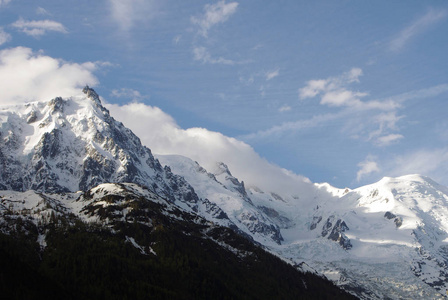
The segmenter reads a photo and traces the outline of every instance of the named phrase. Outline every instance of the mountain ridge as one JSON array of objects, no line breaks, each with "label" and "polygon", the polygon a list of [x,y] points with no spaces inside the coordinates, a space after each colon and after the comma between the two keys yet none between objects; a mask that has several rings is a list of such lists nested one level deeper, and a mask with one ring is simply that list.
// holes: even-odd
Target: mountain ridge
[{"label": "mountain ridge", "polygon": [[[303,270],[314,270],[359,297],[369,299],[415,297],[419,295],[428,299],[440,299],[447,289],[448,273],[448,189],[421,175],[407,175],[396,178],[386,177],[376,183],[354,189],[338,189],[326,184],[301,183],[296,190],[290,188],[273,192],[263,186],[245,185],[245,178],[236,178],[225,162],[215,162],[215,167],[208,170],[189,158],[177,155],[153,155],[134,133],[111,116],[94,90],[86,86],[82,95],[65,98],[55,98],[45,103],[37,102],[0,110],[0,189],[3,233],[15,229],[17,216],[9,213],[32,200],[33,194],[42,195],[32,208],[22,207],[18,213],[31,218],[27,226],[63,216],[69,223],[79,217],[86,222],[99,222],[104,225],[129,223],[126,217],[133,210],[125,196],[133,194],[152,199],[144,190],[154,194],[189,214],[195,215],[212,224],[230,229],[300,268],[306,266]],[[151,253],[150,247],[142,251],[137,238],[129,237],[124,240],[146,254]],[[105,194],[107,184],[119,190],[121,184],[121,195]],[[46,232],[39,232],[35,239],[45,248]],[[89,196],[104,199],[90,202]],[[260,174],[268,179],[271,174]],[[80,196],[87,201],[76,201]]]}]

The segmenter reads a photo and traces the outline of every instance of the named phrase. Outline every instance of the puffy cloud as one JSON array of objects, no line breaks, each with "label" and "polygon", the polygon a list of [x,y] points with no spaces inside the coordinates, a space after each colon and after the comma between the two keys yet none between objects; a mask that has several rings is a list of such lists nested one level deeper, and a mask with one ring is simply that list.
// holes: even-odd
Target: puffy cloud
[{"label": "puffy cloud", "polygon": [[48,100],[57,96],[71,96],[79,93],[81,88],[87,84],[94,86],[98,83],[92,72],[97,68],[96,63],[88,62],[81,64],[65,62],[61,60],[46,56],[41,53],[34,53],[31,49],[22,47],[0,50],[0,83],[0,104],[9,104],[39,100]]},{"label": "puffy cloud", "polygon": [[11,26],[23,32],[28,35],[32,36],[36,38],[41,36],[45,34],[49,31],[64,33],[68,33],[67,29],[60,23],[50,20],[27,21],[21,18],[14,22]]},{"label": "puffy cloud", "polygon": [[11,40],[11,35],[5,32],[1,26],[0,29],[0,45],[1,45]]},{"label": "puffy cloud", "polygon": [[303,100],[303,99],[312,98],[316,96],[320,93],[325,90],[326,85],[328,84],[328,80],[311,80],[309,81],[308,81],[306,86],[300,89],[299,90],[299,98]]},{"label": "puffy cloud", "polygon": [[199,33],[207,38],[209,29],[216,24],[223,23],[229,19],[229,17],[235,13],[238,6],[238,2],[233,2],[227,3],[223,0],[218,2],[214,4],[206,4],[204,8],[204,14],[199,17],[191,17],[191,23],[199,25]]},{"label": "puffy cloud", "polygon": [[337,77],[331,77],[326,79],[314,80],[309,80],[304,87],[299,89],[299,98],[302,100],[316,97],[317,95],[321,95],[321,100],[319,104],[333,106],[360,106],[364,103],[359,99],[367,95],[367,93],[355,92],[345,89],[347,85],[354,82],[359,82],[359,77],[363,75],[362,69],[357,68],[353,68],[349,71]]},{"label": "puffy cloud", "polygon": [[157,11],[156,5],[155,1],[151,0],[108,0],[110,6],[111,14],[112,19],[117,23],[122,31],[127,31],[129,30],[138,23],[143,23],[153,18]]},{"label": "puffy cloud", "polygon": [[279,193],[302,194],[314,189],[307,178],[292,173],[270,163],[256,153],[251,146],[239,140],[202,128],[181,129],[176,123],[173,118],[157,108],[140,103],[131,103],[124,105],[108,104],[107,107],[114,116],[132,130],[155,154],[176,154],[188,157],[196,161],[209,171],[214,170],[217,162],[223,162],[228,165],[233,175],[245,182],[246,186],[254,185],[270,191]]},{"label": "puffy cloud", "polygon": [[430,9],[427,13],[402,30],[390,43],[390,49],[393,51],[399,51],[414,37],[420,34],[429,29],[430,26],[440,21],[445,18],[446,18],[447,14],[447,10],[438,10]]},{"label": "puffy cloud", "polygon": [[376,159],[374,157],[369,155],[364,161],[359,163],[357,167],[361,167],[357,173],[357,181],[359,182],[363,177],[372,173],[380,172],[380,168],[378,166],[377,162],[373,161]]},{"label": "puffy cloud", "polygon": [[366,96],[366,93],[355,92],[343,89],[335,90],[329,91],[323,95],[320,104],[326,104],[330,106],[358,106],[362,104],[360,98]]}]

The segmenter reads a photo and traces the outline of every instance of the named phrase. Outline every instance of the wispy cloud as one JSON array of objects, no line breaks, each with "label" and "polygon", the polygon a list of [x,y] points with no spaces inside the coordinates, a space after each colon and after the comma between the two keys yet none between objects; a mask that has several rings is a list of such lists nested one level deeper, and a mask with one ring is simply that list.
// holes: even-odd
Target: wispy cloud
[{"label": "wispy cloud", "polygon": [[269,72],[266,72],[265,77],[266,75],[266,80],[268,81],[280,75],[279,71],[281,70],[277,69]]},{"label": "wispy cloud", "polygon": [[238,6],[238,2],[233,2],[227,3],[223,0],[218,2],[214,4],[206,4],[204,7],[204,14],[198,17],[191,17],[191,22],[199,26],[199,32],[202,36],[207,37],[209,32],[210,28],[217,24],[226,22],[229,18],[229,17],[235,13]]},{"label": "wispy cloud", "polygon": [[49,20],[27,21],[21,18],[14,22],[11,26],[24,33],[30,36],[37,38],[45,34],[50,31],[62,33],[68,33],[67,29],[60,23],[55,21]]},{"label": "wispy cloud", "polygon": [[353,69],[339,76],[312,80],[308,81],[304,87],[299,89],[299,100],[306,101],[316,98],[320,104],[332,108],[338,108],[336,112],[316,115],[309,119],[286,122],[240,137],[244,140],[254,140],[280,136],[288,132],[296,132],[319,127],[339,119],[341,126],[338,134],[342,133],[351,138],[363,140],[379,147],[385,147],[401,141],[406,137],[399,132],[403,129],[398,124],[405,117],[398,112],[405,109],[405,102],[410,100],[430,98],[448,92],[448,84],[443,84],[424,89],[417,90],[382,99],[378,99],[367,101],[360,99],[367,97],[367,93],[351,90],[348,85],[359,82],[362,70],[357,68]]},{"label": "wispy cloud", "polygon": [[438,10],[430,9],[426,14],[416,20],[401,31],[390,43],[390,49],[393,51],[400,51],[411,39],[420,34],[431,28],[430,26],[446,18],[447,14],[447,10]]},{"label": "wispy cloud", "polygon": [[358,164],[359,169],[360,168],[357,173],[357,181],[360,182],[362,178],[370,174],[380,172],[380,169],[377,162],[375,161],[375,157],[371,155],[368,155],[365,160],[359,163]]},{"label": "wispy cloud", "polygon": [[194,60],[200,61],[203,63],[216,64],[233,65],[238,63],[232,60],[223,58],[224,57],[213,58],[209,52],[205,47],[194,47],[193,50]]},{"label": "wispy cloud", "polygon": [[277,110],[280,112],[284,112],[291,111],[292,108],[288,105],[284,105],[282,106]]},{"label": "wispy cloud", "polygon": [[151,0],[108,0],[110,7],[111,15],[112,19],[116,22],[121,30],[125,32],[128,31],[138,23],[142,23],[146,22],[150,20],[156,15],[157,11],[156,5],[155,1]]},{"label": "wispy cloud", "polygon": [[1,45],[11,40],[11,35],[9,33],[5,32],[3,28],[1,26],[0,29],[0,45]]},{"label": "wispy cloud", "polygon": [[400,155],[394,157],[383,163],[383,165],[389,167],[384,172],[390,176],[400,176],[410,174],[420,174],[428,176],[437,181],[446,185],[447,184],[448,170],[448,148],[434,148],[433,149],[425,148],[416,150]]},{"label": "wispy cloud", "polygon": [[321,125],[326,123],[340,118],[347,114],[346,110],[341,112],[333,114],[323,114],[314,116],[310,119],[287,122],[272,127],[266,130],[262,130],[246,135],[239,137],[243,140],[249,140],[267,138],[273,136],[277,136],[285,133],[291,131],[299,131],[305,129],[314,128]]},{"label": "wispy cloud", "polygon": [[126,88],[122,88],[120,89],[116,89],[112,90],[111,95],[113,97],[130,99],[133,101],[141,101],[141,100],[149,98],[149,96],[140,95],[142,94],[138,91],[133,89]]}]

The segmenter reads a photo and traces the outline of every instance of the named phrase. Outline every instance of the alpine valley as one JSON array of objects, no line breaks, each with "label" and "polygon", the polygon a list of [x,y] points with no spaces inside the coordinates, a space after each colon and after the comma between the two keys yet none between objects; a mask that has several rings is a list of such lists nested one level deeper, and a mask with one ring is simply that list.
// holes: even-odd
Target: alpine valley
[{"label": "alpine valley", "polygon": [[51,298],[86,299],[337,299],[443,299],[448,288],[448,189],[423,176],[415,175],[383,179],[376,183],[352,190],[335,188],[327,184],[315,184],[278,168],[275,172],[262,174],[266,181],[280,174],[285,178],[284,186],[276,188],[235,177],[225,161],[208,163],[207,169],[187,157],[175,155],[154,155],[133,132],[112,117],[94,90],[86,86],[80,95],[0,108],[0,250],[0,286],[6,298],[19,299]]}]

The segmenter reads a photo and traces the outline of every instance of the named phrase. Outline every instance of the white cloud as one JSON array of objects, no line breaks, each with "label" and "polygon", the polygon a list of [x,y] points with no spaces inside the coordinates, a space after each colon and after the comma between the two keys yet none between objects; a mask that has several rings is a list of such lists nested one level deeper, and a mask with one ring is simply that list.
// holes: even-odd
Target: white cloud
[{"label": "white cloud", "polygon": [[[368,93],[350,90],[349,85],[353,83],[359,83],[359,79],[363,74],[362,70],[358,68],[352,68],[350,71],[335,77],[330,77],[326,79],[312,80],[308,81],[304,87],[299,90],[299,97],[302,101],[311,98],[320,97],[320,105],[326,105],[330,107],[339,107],[346,111],[345,124],[343,132],[349,132],[351,137],[357,139],[362,139],[373,142],[374,145],[382,147],[387,146],[404,138],[403,135],[396,133],[399,129],[396,124],[403,116],[397,116],[397,110],[402,107],[403,102],[417,95],[422,96],[426,96],[434,92],[432,89],[424,92],[418,91],[406,96],[401,95],[382,100],[378,100],[362,101],[361,99],[368,96]],[[437,87],[436,90],[444,90]],[[381,113],[374,113],[379,110]]]},{"label": "white cloud", "polygon": [[23,32],[28,35],[32,36],[36,38],[41,36],[45,34],[49,31],[64,33],[68,33],[67,29],[60,23],[50,20],[27,21],[21,18],[14,22],[11,26]]},{"label": "white cloud", "polygon": [[373,161],[376,159],[372,156],[368,155],[364,161],[359,163],[357,167],[361,167],[357,173],[357,179],[358,183],[363,177],[372,173],[376,173],[380,171],[380,169],[378,166],[377,162]]},{"label": "white cloud", "polygon": [[372,118],[372,122],[378,124],[378,129],[370,132],[368,140],[372,140],[377,145],[382,147],[387,146],[405,137],[399,134],[393,134],[389,131],[398,131],[397,122],[404,117],[402,116],[398,116],[395,111],[390,111],[390,112],[378,114]]},{"label": "white cloud", "polygon": [[337,77],[331,77],[326,79],[312,80],[308,81],[305,87],[299,89],[299,99],[303,100],[321,95],[321,99],[320,104],[332,106],[360,106],[364,103],[360,101],[360,98],[368,95],[367,93],[355,92],[346,89],[347,85],[354,82],[359,82],[359,77],[363,75],[362,69],[358,68],[353,68],[349,71]]},{"label": "white cloud", "polygon": [[82,87],[87,84],[93,86],[97,85],[97,79],[92,73],[97,67],[96,63],[88,62],[81,64],[65,62],[61,60],[46,56],[41,53],[34,53],[30,48],[18,47],[0,51],[0,93],[0,104],[10,104],[40,100],[47,101],[57,96],[71,96],[79,93]]},{"label": "white cloud", "polygon": [[312,98],[316,96],[320,93],[325,90],[326,85],[328,84],[328,80],[311,80],[309,81],[308,81],[306,86],[300,89],[299,90],[299,98],[303,100],[303,99]]},{"label": "white cloud", "polygon": [[[240,137],[245,140],[261,139],[273,136],[280,136],[286,132],[297,131],[313,128],[338,120],[344,120],[345,124],[342,132],[349,132],[349,135],[353,138],[369,141],[378,146],[386,146],[405,137],[395,132],[400,130],[396,123],[405,116],[398,115],[398,109],[404,109],[403,104],[407,101],[417,99],[425,99],[437,96],[448,91],[448,84],[442,84],[432,87],[408,92],[383,99],[364,102],[351,106],[347,106],[336,113],[329,113],[316,115],[309,119],[286,122],[267,129],[256,132]],[[346,78],[346,81],[358,79],[361,73],[351,71],[340,77],[333,77],[326,79],[312,80],[308,81],[306,86],[299,90],[299,99],[313,98],[319,94],[325,94],[325,91],[333,89],[338,86],[337,82],[341,82],[340,78]],[[380,113],[374,113],[375,110],[380,111]]]},{"label": "white cloud", "polygon": [[152,0],[108,0],[110,6],[111,14],[112,19],[117,23],[122,31],[128,31],[137,24],[147,22],[151,20],[157,13],[157,9],[156,2]]},{"label": "white cloud", "polygon": [[232,60],[226,59],[221,57],[217,58],[212,58],[211,54],[208,51],[205,47],[195,47],[193,50],[194,58],[195,60],[200,61],[203,63],[216,64],[234,65],[236,62]]},{"label": "white cloud", "polygon": [[300,193],[304,195],[309,189],[314,189],[307,178],[297,175],[271,164],[261,157],[247,144],[234,138],[227,137],[217,132],[213,132],[203,128],[181,129],[176,123],[173,118],[156,107],[149,106],[142,103],[131,103],[126,105],[106,104],[112,115],[132,130],[155,154],[176,154],[188,157],[196,161],[209,171],[215,170],[216,162],[223,162],[228,165],[233,175],[245,182],[246,186],[255,185],[267,190],[283,194],[287,193],[294,194]]},{"label": "white cloud", "polygon": [[238,6],[238,2],[233,2],[227,3],[223,0],[213,4],[206,4],[204,7],[204,11],[205,11],[203,15],[199,17],[191,17],[191,23],[199,25],[199,33],[205,37],[208,37],[208,32],[210,28],[219,23],[223,23],[229,19],[229,17],[235,13]]},{"label": "white cloud", "polygon": [[362,103],[360,99],[368,94],[364,93],[354,92],[349,90],[343,89],[333,90],[327,92],[322,96],[320,104],[325,104],[331,106],[360,106]]},{"label": "white cloud", "polygon": [[11,40],[11,35],[4,31],[2,27],[0,27],[0,45],[1,45]]},{"label": "white cloud", "polygon": [[291,107],[287,105],[285,105],[281,106],[278,110],[280,112],[284,112],[291,111]]},{"label": "white cloud", "polygon": [[443,19],[447,16],[447,12],[444,10],[438,10],[430,9],[427,13],[402,30],[397,37],[390,42],[390,49],[393,51],[399,51],[414,37],[419,34],[420,34],[429,29],[430,26],[438,22]]},{"label": "white cloud", "polygon": [[376,139],[376,142],[378,146],[388,146],[393,143],[403,138],[404,138],[404,136],[400,134],[388,134],[390,135],[381,136]]},{"label": "white cloud", "polygon": [[314,128],[328,122],[347,116],[347,111],[342,111],[335,114],[325,114],[313,116],[312,118],[305,120],[301,120],[290,122],[286,122],[280,125],[274,126],[266,130],[263,130],[240,137],[245,140],[259,139],[266,138],[272,136],[277,136],[289,131],[298,131],[311,128]]},{"label": "white cloud", "polygon": [[111,95],[111,96],[121,98],[129,98],[134,101],[139,101],[150,97],[148,96],[144,96],[138,91],[133,89],[125,88],[118,89],[116,89],[112,90]]},{"label": "white cloud", "polygon": [[275,70],[270,72],[268,72],[264,75],[266,76],[266,80],[268,81],[278,76],[279,76],[279,69]]}]

